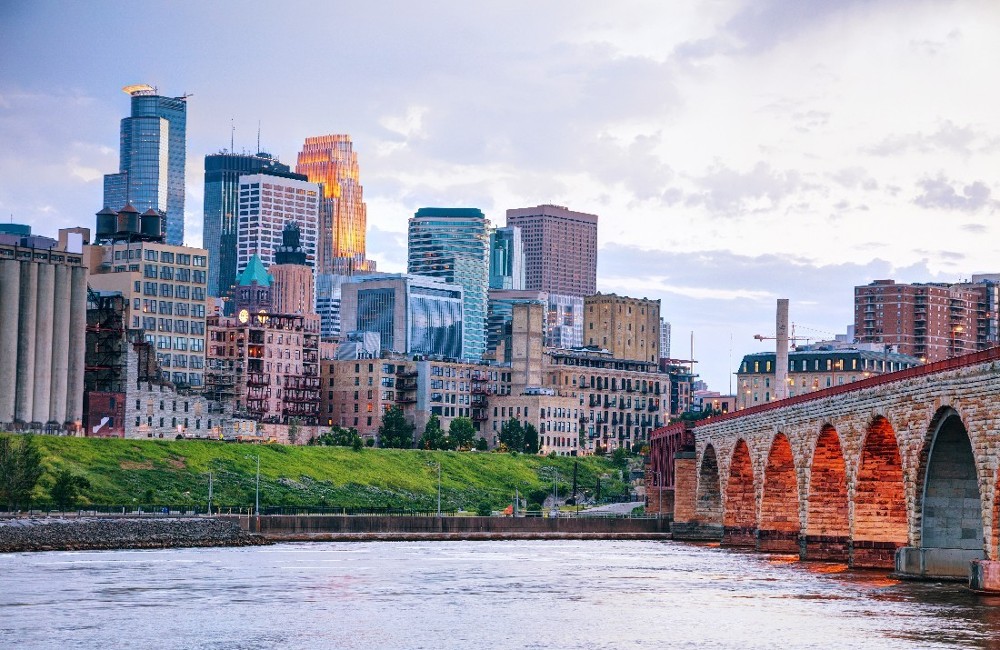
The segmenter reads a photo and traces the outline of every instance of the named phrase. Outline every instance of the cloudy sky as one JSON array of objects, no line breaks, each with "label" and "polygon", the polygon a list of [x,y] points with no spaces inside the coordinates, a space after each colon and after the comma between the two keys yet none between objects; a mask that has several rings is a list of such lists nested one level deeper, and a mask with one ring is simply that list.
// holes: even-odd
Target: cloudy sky
[{"label": "cloudy sky", "polygon": [[600,215],[598,288],[658,300],[673,326],[673,357],[687,358],[693,330],[698,370],[714,389],[725,391],[741,354],[766,349],[752,335],[774,333],[774,299],[787,296],[799,336],[826,338],[852,322],[852,286],[887,277],[908,281],[951,281],[1000,270],[998,213],[1000,6],[998,2],[773,0],[674,2],[508,2],[319,2],[109,3],[0,2],[0,215],[49,235],[62,226],[91,225],[102,200],[102,174],[117,171],[119,121],[129,109],[122,85],[148,82],[167,95],[189,94],[186,240],[201,245],[203,156],[229,146],[232,123],[237,150],[255,150],[259,122],[263,148],[291,164],[305,136],[346,132],[354,136],[369,213],[369,254],[387,271],[404,270],[406,220],[421,206],[475,206],[502,225],[506,208],[553,203]]}]

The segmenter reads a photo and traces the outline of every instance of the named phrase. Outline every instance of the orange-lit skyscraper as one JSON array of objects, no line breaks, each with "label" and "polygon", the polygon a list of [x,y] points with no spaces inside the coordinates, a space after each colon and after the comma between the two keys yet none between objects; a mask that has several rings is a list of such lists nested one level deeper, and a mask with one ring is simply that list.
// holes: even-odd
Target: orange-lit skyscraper
[{"label": "orange-lit skyscraper", "polygon": [[357,155],[353,150],[350,136],[345,134],[336,134],[307,138],[297,160],[296,172],[307,176],[311,182],[321,183],[323,187],[323,198],[320,221],[320,233],[317,245],[317,273],[330,274],[347,276],[375,271],[375,263],[366,259],[366,205],[363,200],[363,189],[359,181]]}]

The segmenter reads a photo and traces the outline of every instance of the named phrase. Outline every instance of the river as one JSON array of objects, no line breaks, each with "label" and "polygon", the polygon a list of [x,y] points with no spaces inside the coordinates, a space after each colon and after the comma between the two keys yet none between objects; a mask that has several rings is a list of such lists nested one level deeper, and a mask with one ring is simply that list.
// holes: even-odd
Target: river
[{"label": "river", "polygon": [[0,555],[0,648],[338,648],[355,649],[584,648],[588,649],[651,648],[1000,648],[1000,599],[975,596],[956,584],[897,582],[882,572],[849,571],[838,565],[797,562],[787,558],[670,542],[543,541],[521,542],[299,543],[265,547],[17,554]]}]

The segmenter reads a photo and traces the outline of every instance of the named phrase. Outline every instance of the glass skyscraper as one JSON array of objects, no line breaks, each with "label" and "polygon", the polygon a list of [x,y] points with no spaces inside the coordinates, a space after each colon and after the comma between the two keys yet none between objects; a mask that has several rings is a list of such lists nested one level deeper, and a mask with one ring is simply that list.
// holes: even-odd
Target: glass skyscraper
[{"label": "glass skyscraper", "polygon": [[464,293],[464,334],[461,358],[480,360],[486,349],[486,335],[485,330],[487,306],[489,241],[489,222],[481,210],[473,208],[420,208],[409,221],[408,238],[408,273],[440,278],[446,282],[461,285]]},{"label": "glass skyscraper", "polygon": [[134,85],[122,88],[131,98],[131,116],[121,119],[120,136],[120,172],[104,176],[104,205],[116,211],[130,203],[141,213],[151,209],[164,213],[163,226],[167,244],[183,245],[184,222],[186,133],[186,96],[172,98],[158,95],[154,87],[146,85]]},{"label": "glass skyscraper", "polygon": [[520,228],[513,226],[495,228],[490,234],[489,288],[503,290],[523,290],[525,286],[525,260],[521,237]]},{"label": "glass skyscraper", "polygon": [[265,174],[298,180],[307,180],[304,175],[292,173],[289,167],[267,153],[243,154],[223,152],[205,156],[204,214],[203,223],[203,247],[209,251],[209,295],[232,298],[232,291],[237,275],[237,249],[239,190],[239,180],[242,175]]}]

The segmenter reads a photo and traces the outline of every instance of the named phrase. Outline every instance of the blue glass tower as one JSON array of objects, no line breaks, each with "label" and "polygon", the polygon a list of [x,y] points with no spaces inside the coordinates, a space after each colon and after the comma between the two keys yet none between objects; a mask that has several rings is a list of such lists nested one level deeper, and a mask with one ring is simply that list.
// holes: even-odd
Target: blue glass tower
[{"label": "blue glass tower", "polygon": [[486,348],[486,324],[489,248],[489,222],[481,210],[473,208],[420,208],[409,221],[408,238],[408,273],[434,277],[463,286],[464,316],[462,358],[476,360],[482,358]]},{"label": "blue glass tower", "polygon": [[[208,250],[208,287],[209,295],[232,298],[232,292],[237,273],[237,221],[239,197],[239,180],[242,175],[265,174],[306,181],[306,176],[291,172],[289,167],[267,153],[241,154],[223,152],[205,156],[205,175],[203,216],[203,247]],[[227,312],[232,305],[227,303]]]},{"label": "blue glass tower", "polygon": [[185,167],[186,143],[186,96],[173,98],[158,95],[156,89],[147,85],[132,85],[122,89],[131,96],[131,116],[122,119],[120,134],[120,166],[118,174],[104,175],[104,205],[117,211],[130,202],[140,213],[152,209],[164,213],[163,226],[167,244],[183,245],[184,233]]},{"label": "blue glass tower", "polygon": [[489,288],[501,290],[523,290],[525,286],[525,261],[520,228],[515,226],[494,229],[490,234]]}]

